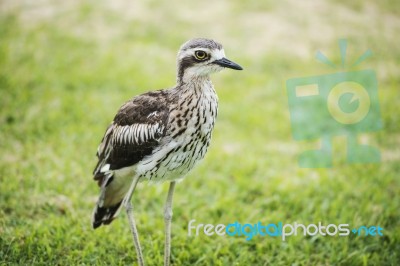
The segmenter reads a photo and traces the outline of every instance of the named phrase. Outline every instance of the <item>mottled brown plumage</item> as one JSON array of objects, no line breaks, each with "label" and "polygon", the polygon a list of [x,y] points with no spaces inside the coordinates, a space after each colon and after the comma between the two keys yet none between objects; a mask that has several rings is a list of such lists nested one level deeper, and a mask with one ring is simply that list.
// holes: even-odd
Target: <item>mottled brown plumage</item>
[{"label": "mottled brown plumage", "polygon": [[212,40],[204,39],[193,39],[182,46],[178,54],[178,67],[177,84],[174,88],[150,92],[137,96],[123,105],[119,110],[107,130],[98,149],[97,155],[99,160],[94,172],[94,179],[98,181],[101,188],[101,193],[93,215],[93,227],[97,228],[102,224],[108,224],[117,216],[118,212],[124,201],[129,215],[136,248],[140,258],[141,253],[130,205],[130,199],[137,183],[144,180],[157,181],[171,181],[171,186],[166,211],[166,219],[173,215],[170,209],[175,181],[182,178],[204,157],[210,143],[211,136],[218,110],[218,98],[208,75],[226,67],[241,70],[240,66],[226,59],[221,45]]}]

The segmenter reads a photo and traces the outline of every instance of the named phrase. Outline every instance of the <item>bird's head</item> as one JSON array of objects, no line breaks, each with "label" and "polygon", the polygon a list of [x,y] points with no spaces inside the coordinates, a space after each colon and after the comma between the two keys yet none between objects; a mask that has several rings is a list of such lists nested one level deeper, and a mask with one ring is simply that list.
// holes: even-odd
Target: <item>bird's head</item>
[{"label": "bird's head", "polygon": [[185,82],[195,78],[205,77],[212,73],[220,71],[224,68],[229,68],[237,70],[242,70],[242,67],[226,58],[222,45],[210,39],[196,38],[197,39],[192,39],[182,45],[178,53],[177,63],[178,65],[178,82]]}]

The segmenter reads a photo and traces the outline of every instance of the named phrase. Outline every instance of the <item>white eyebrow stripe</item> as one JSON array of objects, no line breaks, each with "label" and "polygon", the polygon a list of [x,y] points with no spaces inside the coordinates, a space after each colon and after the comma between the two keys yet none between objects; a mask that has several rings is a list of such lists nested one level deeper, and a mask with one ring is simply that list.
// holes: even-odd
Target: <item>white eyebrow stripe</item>
[{"label": "white eyebrow stripe", "polygon": [[220,49],[222,50],[213,50],[211,56],[216,60],[221,59],[225,57],[225,54],[224,49]]}]

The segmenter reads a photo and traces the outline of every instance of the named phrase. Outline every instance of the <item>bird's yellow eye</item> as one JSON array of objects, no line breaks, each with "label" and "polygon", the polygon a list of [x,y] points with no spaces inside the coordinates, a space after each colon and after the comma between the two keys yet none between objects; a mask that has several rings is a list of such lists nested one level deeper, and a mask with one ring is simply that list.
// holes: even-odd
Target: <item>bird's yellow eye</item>
[{"label": "bird's yellow eye", "polygon": [[208,56],[206,52],[201,50],[197,50],[196,52],[195,50],[195,58],[198,60],[203,60],[207,59]]}]

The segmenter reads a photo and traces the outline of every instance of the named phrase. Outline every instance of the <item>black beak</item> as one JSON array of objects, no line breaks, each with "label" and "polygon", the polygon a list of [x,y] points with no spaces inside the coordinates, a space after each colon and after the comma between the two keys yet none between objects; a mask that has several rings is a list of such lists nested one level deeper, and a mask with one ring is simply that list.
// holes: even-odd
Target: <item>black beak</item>
[{"label": "black beak", "polygon": [[222,58],[218,60],[216,60],[212,63],[220,66],[237,70],[243,70],[243,68],[239,65],[231,61],[226,58]]}]

